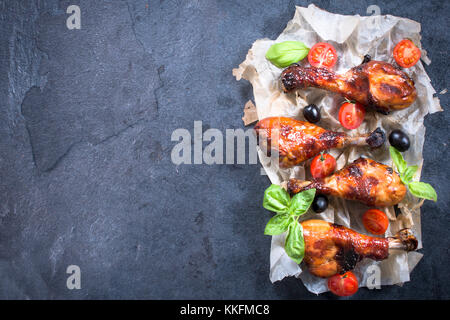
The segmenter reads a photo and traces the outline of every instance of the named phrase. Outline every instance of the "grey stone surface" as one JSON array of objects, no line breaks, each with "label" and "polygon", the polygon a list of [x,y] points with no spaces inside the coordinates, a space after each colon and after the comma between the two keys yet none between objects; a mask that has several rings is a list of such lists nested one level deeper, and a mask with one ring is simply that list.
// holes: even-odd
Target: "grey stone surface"
[{"label": "grey stone surface", "polygon": [[[121,299],[330,299],[330,293],[318,296],[308,293],[300,281],[292,278],[272,285],[268,278],[270,239],[262,234],[270,214],[261,207],[262,194],[270,181],[260,174],[259,165],[174,165],[169,158],[172,148],[171,133],[178,127],[192,131],[195,120],[203,120],[203,129],[244,128],[241,120],[243,104],[252,97],[250,83],[236,82],[230,71],[244,59],[250,45],[258,38],[275,38],[294,14],[294,6],[308,4],[301,1],[4,1],[0,2],[0,106],[0,299],[39,299]],[[438,203],[426,202],[422,211],[424,257],[412,274],[412,282],[375,291],[360,289],[354,299],[449,298],[449,210],[448,111],[426,117],[427,130],[422,180],[434,184],[439,196]],[[422,43],[432,61],[426,68],[437,91],[447,88],[449,5],[448,1],[377,2],[383,13],[407,17],[422,22]],[[372,1],[346,1],[317,1],[316,5],[332,12],[364,15]],[[72,264],[79,265],[82,273],[82,290],[68,290],[66,268]],[[66,9],[71,3],[81,7],[81,30],[68,30]],[[448,93],[439,96],[444,109],[448,103]]]}]

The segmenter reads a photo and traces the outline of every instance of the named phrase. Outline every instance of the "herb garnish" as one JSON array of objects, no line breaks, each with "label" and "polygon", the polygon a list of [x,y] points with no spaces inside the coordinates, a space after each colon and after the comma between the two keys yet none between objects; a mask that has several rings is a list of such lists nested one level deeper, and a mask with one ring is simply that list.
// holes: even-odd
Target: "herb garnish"
[{"label": "herb garnish", "polygon": [[285,243],[285,250],[289,257],[299,264],[303,259],[305,251],[305,247],[303,235],[303,229],[301,225],[298,221],[299,217],[307,212],[315,197],[316,189],[310,189],[297,194],[292,197],[282,188],[277,185],[273,184],[265,190],[263,203],[263,207],[269,210],[278,213],[270,219],[265,228],[264,235],[278,235],[287,231]]},{"label": "herb garnish", "polygon": [[407,186],[411,194],[418,198],[422,198],[430,200],[437,201],[437,195],[435,190],[430,184],[418,181],[412,181],[413,178],[418,169],[418,166],[408,166],[401,153],[394,147],[390,146],[389,149],[391,157],[395,166],[399,172],[401,181]]},{"label": "herb garnish", "polygon": [[279,68],[284,68],[303,59],[307,56],[310,49],[302,42],[296,41],[284,41],[284,42],[273,44],[266,53],[266,58],[273,64]]}]

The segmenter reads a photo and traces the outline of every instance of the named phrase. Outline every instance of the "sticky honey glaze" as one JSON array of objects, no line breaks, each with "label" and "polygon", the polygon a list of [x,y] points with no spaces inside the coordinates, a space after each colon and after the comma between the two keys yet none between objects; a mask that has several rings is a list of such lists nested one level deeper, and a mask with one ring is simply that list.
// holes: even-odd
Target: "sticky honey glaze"
[{"label": "sticky honey glaze", "polygon": [[417,94],[413,80],[406,75],[403,71],[388,63],[379,61],[369,61],[353,68],[341,75],[337,74],[325,68],[305,67],[294,65],[287,68],[282,72],[281,80],[285,93],[299,88],[314,87],[320,88],[341,94],[351,100],[359,102],[366,106],[375,108],[383,112],[402,109],[408,107],[415,101]]},{"label": "sticky honey glaze", "polygon": [[291,193],[297,193],[307,189],[316,188],[319,193],[336,196],[346,199],[359,201],[369,206],[377,206],[382,207],[395,205],[403,199],[406,193],[406,187],[401,181],[399,175],[390,167],[370,159],[360,158],[328,177],[323,179],[315,179],[308,183],[295,179],[291,179],[288,184],[288,188]]}]

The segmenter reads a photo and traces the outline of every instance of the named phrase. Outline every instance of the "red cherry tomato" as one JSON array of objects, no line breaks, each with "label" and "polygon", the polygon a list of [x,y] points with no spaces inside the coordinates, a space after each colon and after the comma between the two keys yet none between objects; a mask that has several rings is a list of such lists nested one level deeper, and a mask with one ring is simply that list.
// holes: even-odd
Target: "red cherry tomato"
[{"label": "red cherry tomato", "polygon": [[365,116],[365,111],[364,107],[360,103],[356,103],[346,102],[340,107],[339,114],[339,120],[342,126],[348,129],[355,129],[359,127],[363,121]]},{"label": "red cherry tomato", "polygon": [[389,221],[385,213],[377,209],[368,209],[364,214],[362,218],[363,224],[366,230],[371,233],[375,235],[381,235],[385,233],[388,227],[389,223]]},{"label": "red cherry tomato", "polygon": [[334,157],[329,154],[324,153],[326,154],[322,154],[318,155],[312,160],[310,168],[311,173],[314,178],[323,178],[330,175],[335,170],[336,166],[336,161]]},{"label": "red cherry tomato", "polygon": [[328,279],[328,287],[331,292],[336,295],[341,296],[350,296],[356,293],[358,289],[358,281],[356,277],[353,272],[349,271],[343,274],[337,274],[333,276]]},{"label": "red cherry tomato", "polygon": [[334,47],[330,44],[321,42],[314,45],[310,50],[308,54],[308,60],[312,67],[319,67],[332,68],[336,64],[337,60],[337,53]]},{"label": "red cherry tomato", "polygon": [[393,52],[394,58],[398,65],[404,68],[409,68],[415,65],[419,60],[421,56],[421,52],[419,48],[418,49],[410,39],[404,39],[398,43],[395,47]]}]

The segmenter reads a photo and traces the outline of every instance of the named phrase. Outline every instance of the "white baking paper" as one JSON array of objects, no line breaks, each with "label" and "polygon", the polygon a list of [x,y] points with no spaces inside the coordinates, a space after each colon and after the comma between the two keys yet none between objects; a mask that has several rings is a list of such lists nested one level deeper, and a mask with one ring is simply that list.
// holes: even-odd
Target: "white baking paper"
[{"label": "white baking paper", "polygon": [[[346,132],[351,135],[357,135],[373,131],[377,127],[381,127],[388,135],[394,128],[400,128],[410,136],[411,148],[403,154],[409,165],[418,165],[420,169],[414,180],[419,180],[423,160],[422,153],[425,131],[423,123],[425,115],[442,110],[433,88],[423,66],[421,61],[405,71],[415,82],[418,98],[409,108],[386,115],[368,111],[364,122],[358,129],[349,131],[344,129],[337,119],[339,107],[344,99],[340,96],[320,89],[310,88],[287,94],[282,92],[279,79],[282,70],[271,64],[265,57],[266,52],[272,44],[289,40],[303,41],[309,48],[318,42],[330,42],[336,49],[339,57],[334,71],[342,73],[362,62],[364,55],[369,54],[373,59],[393,63],[392,51],[396,43],[405,38],[409,38],[420,47],[420,24],[409,19],[391,16],[348,16],[329,13],[311,4],[307,7],[297,7],[293,18],[276,40],[264,39],[255,41],[248,53],[246,59],[233,73],[238,81],[243,78],[251,82],[259,120],[271,116],[285,116],[303,120],[302,110],[304,106],[314,103],[321,108],[322,119],[319,124],[326,129]],[[360,280],[360,286],[367,286],[367,279],[372,273],[366,269],[372,265],[378,265],[381,270],[381,285],[401,284],[410,280],[410,273],[423,255],[417,252],[404,253],[397,252],[391,254],[387,260],[377,262],[367,259],[360,262],[354,271]],[[312,276],[303,264],[299,266],[288,257],[284,250],[285,235],[272,237],[270,260],[270,281],[275,282],[292,275],[301,279],[309,291],[317,294],[327,291],[326,280]],[[330,204],[327,210],[319,215],[310,210],[301,220],[318,218],[337,223],[353,229],[363,234],[367,234],[361,222],[361,216],[369,208],[364,205],[356,202],[330,197]],[[403,227],[410,227],[418,238],[421,249],[420,208],[420,200],[409,195],[399,204],[402,214],[396,217],[393,208],[382,208],[388,215],[391,223],[385,236],[391,236]],[[337,170],[361,156],[365,156],[392,166],[387,143],[384,147],[372,151],[367,148],[350,147],[344,150],[334,150],[330,152],[337,160]],[[275,166],[259,151],[259,159],[272,183],[282,185],[291,177],[309,178],[307,171],[309,160],[302,166],[286,170],[282,170]],[[429,62],[423,49],[422,60]],[[307,63],[306,58],[302,63]]]}]

